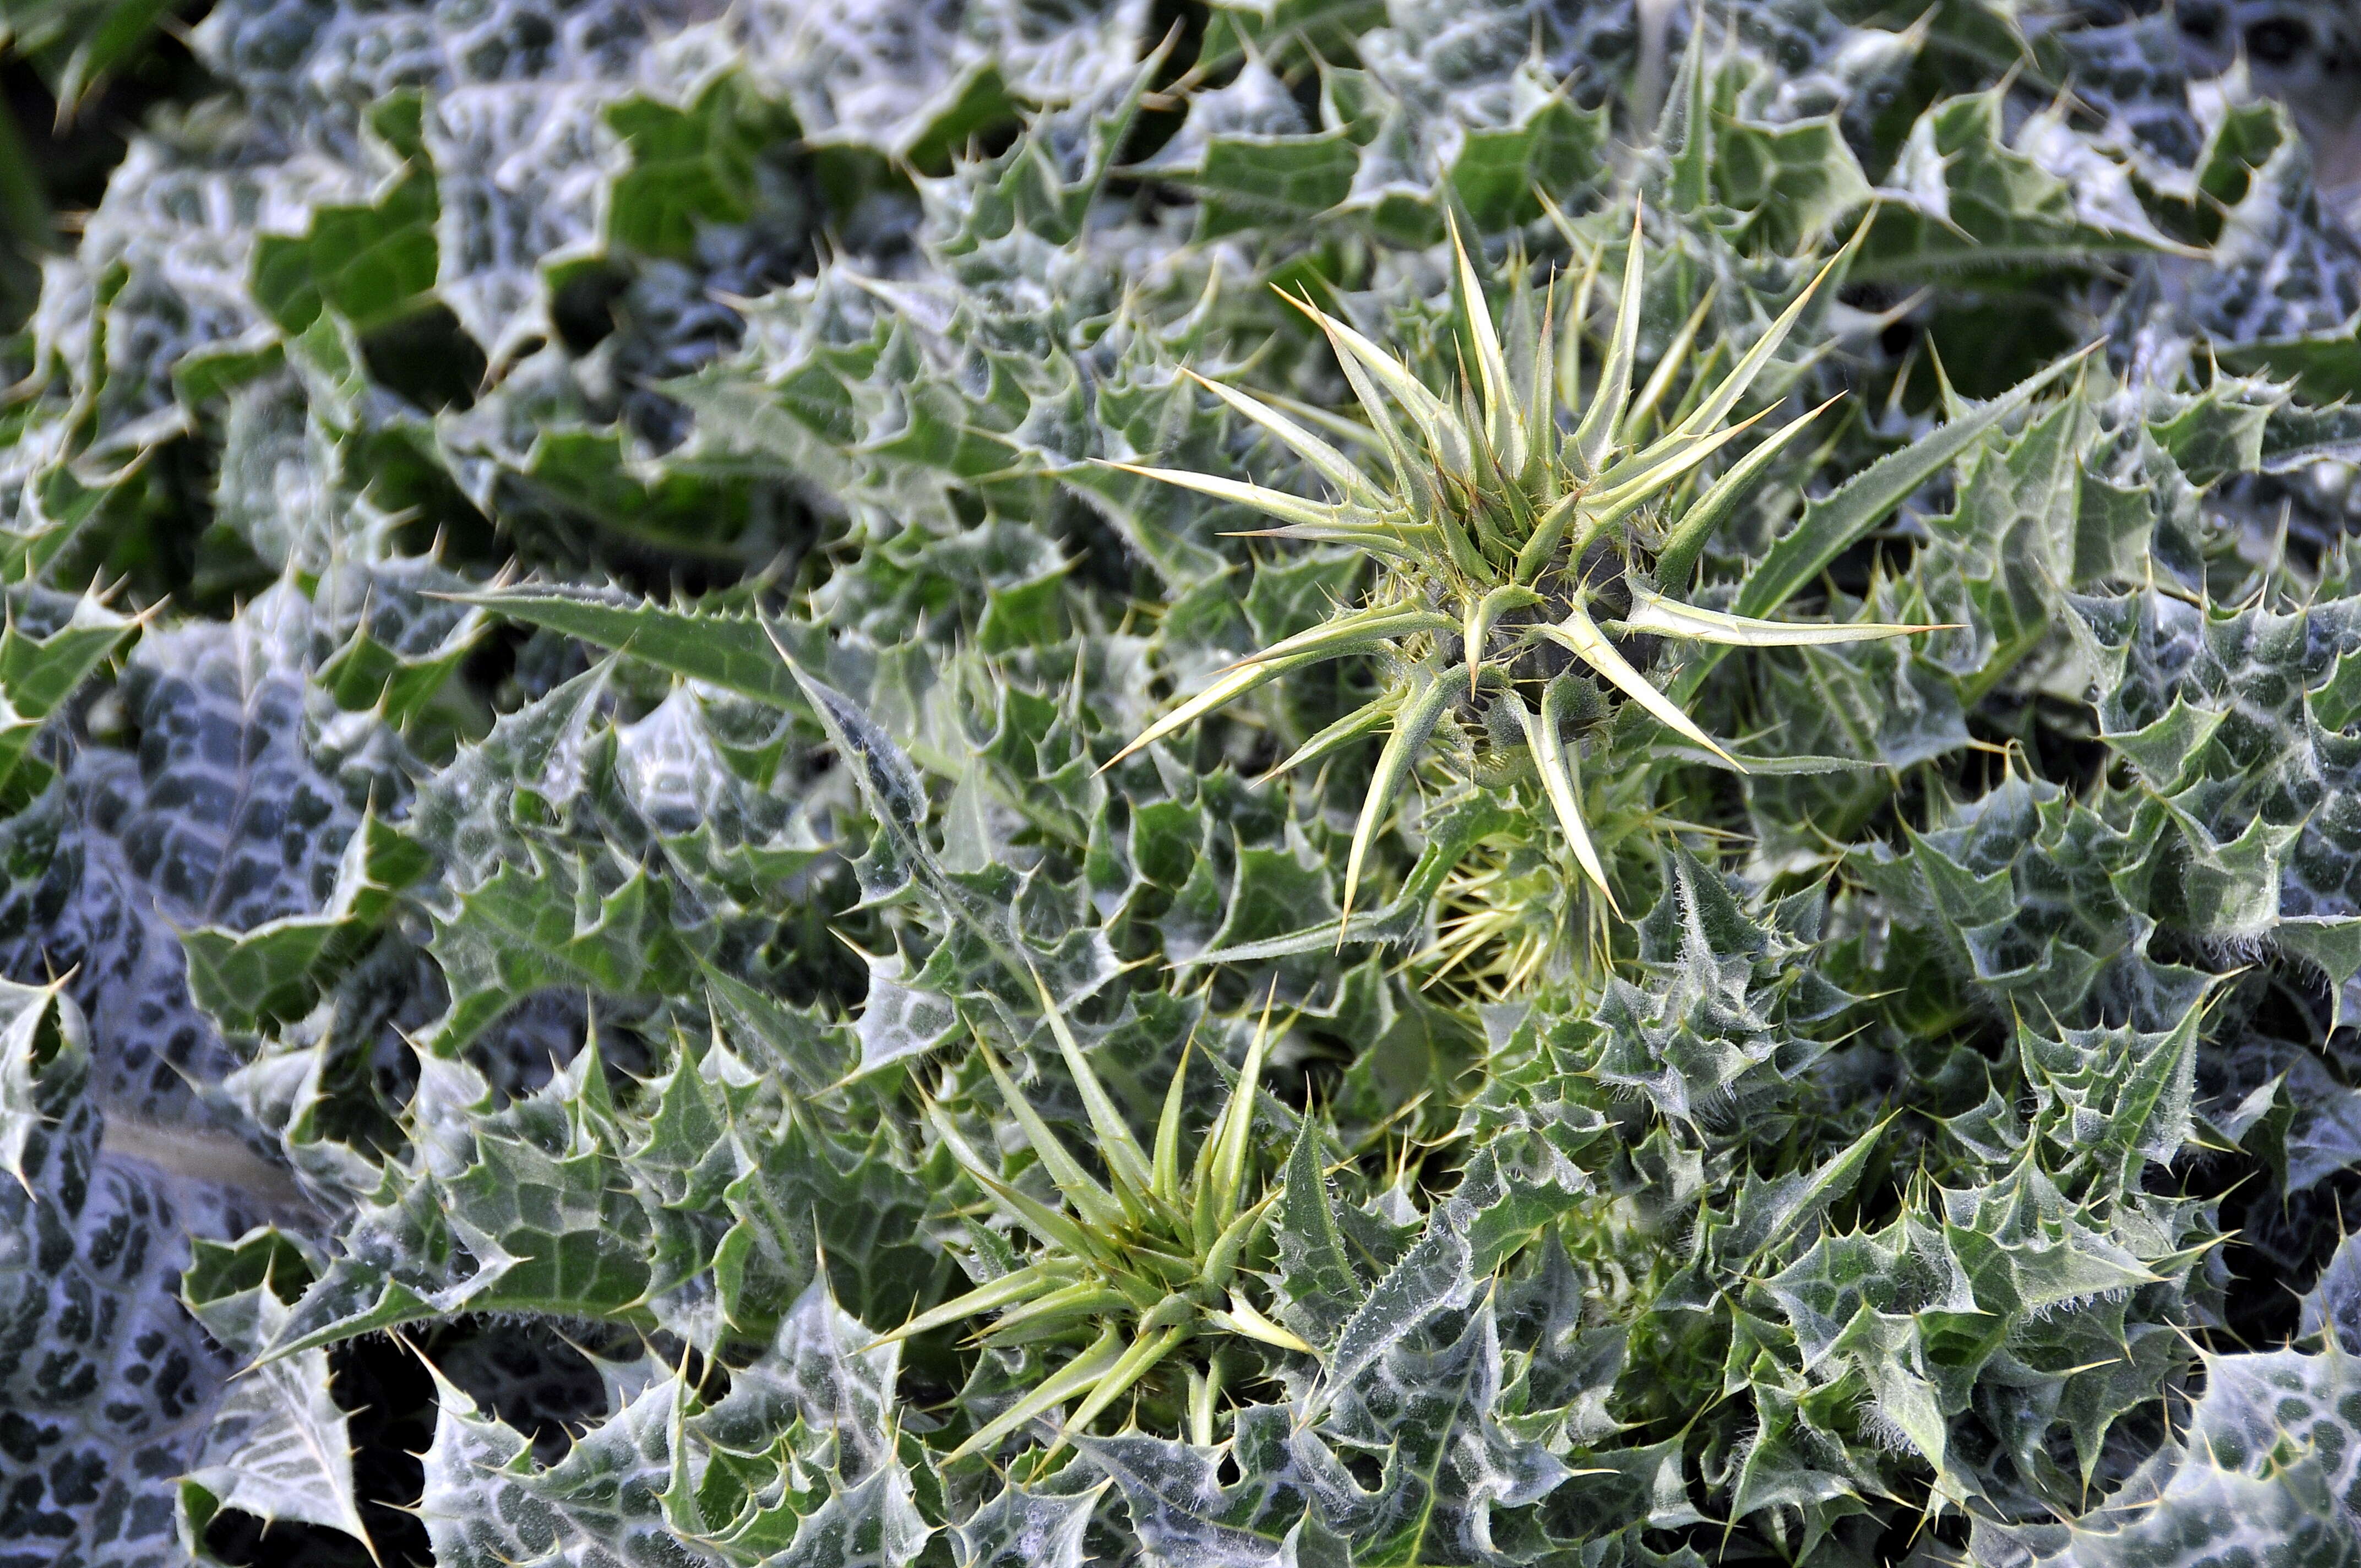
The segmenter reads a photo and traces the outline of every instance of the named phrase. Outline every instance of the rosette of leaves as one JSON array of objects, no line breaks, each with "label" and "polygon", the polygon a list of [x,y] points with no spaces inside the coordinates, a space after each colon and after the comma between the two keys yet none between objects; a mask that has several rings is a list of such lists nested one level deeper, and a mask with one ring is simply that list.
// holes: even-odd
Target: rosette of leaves
[{"label": "rosette of leaves", "polygon": [[[1065,1204],[1053,1209],[1007,1179],[934,1104],[926,1111],[946,1150],[1000,1212],[1042,1245],[1040,1257],[914,1319],[887,1338],[898,1339],[995,1313],[975,1340],[985,1348],[1079,1344],[1079,1350],[947,1455],[946,1464],[992,1448],[1053,1407],[1075,1400],[1062,1432],[1078,1433],[1197,1338],[1237,1335],[1287,1351],[1309,1354],[1312,1347],[1256,1306],[1245,1292],[1247,1266],[1277,1191],[1247,1201],[1255,1102],[1271,1033],[1268,1004],[1228,1099],[1184,1169],[1181,1153],[1190,1062],[1186,1047],[1166,1093],[1152,1147],[1141,1147],[1045,986],[1037,980],[1048,1023],[1080,1095],[1107,1174],[1104,1183],[1082,1164],[1024,1093],[987,1042],[977,1042],[995,1090]],[[1208,1433],[1221,1393],[1224,1360],[1216,1355],[1184,1376],[1191,1427]],[[1066,1443],[1063,1435],[1040,1462],[1043,1470]]]},{"label": "rosette of leaves", "polygon": [[1312,737],[1274,770],[1285,773],[1381,729],[1387,733],[1350,844],[1342,903],[1348,916],[1373,839],[1414,765],[1431,747],[1461,755],[1474,777],[1499,776],[1492,751],[1525,752],[1581,874],[1620,916],[1585,807],[1585,772],[1628,766],[1609,746],[1610,707],[1632,703],[1688,746],[1743,773],[1744,763],[1714,740],[1635,663],[1635,637],[1747,647],[1823,645],[1894,637],[1934,628],[1886,623],[1811,624],[1728,613],[1675,598],[1708,541],[1821,410],[1788,422],[1711,477],[1708,466],[1772,411],[1731,419],[1844,256],[1831,259],[1742,355],[1698,346],[1699,309],[1635,388],[1645,271],[1642,215],[1637,205],[1603,362],[1586,388],[1581,345],[1602,255],[1595,250],[1566,288],[1513,268],[1503,333],[1455,223],[1452,229],[1460,375],[1439,391],[1351,324],[1298,300],[1334,350],[1368,422],[1317,421],[1357,451],[1352,455],[1286,410],[1202,377],[1203,387],[1292,452],[1334,492],[1325,502],[1216,475],[1165,467],[1132,470],[1278,518],[1266,535],[1357,546],[1383,565],[1366,600],[1239,662],[1132,740],[1118,761],[1279,676],[1345,655],[1378,655],[1385,672],[1378,696]]}]

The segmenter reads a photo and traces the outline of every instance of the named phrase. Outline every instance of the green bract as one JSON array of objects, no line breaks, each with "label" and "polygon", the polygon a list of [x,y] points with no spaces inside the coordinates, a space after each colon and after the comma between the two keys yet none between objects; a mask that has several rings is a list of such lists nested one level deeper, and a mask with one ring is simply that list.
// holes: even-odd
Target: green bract
[{"label": "green bract", "polygon": [[[947,1150],[1011,1220],[1038,1237],[1052,1255],[999,1277],[912,1321],[898,1334],[913,1335],[990,1311],[996,1315],[980,1343],[1005,1345],[1063,1340],[1114,1318],[1130,1326],[1101,1328],[1079,1354],[965,1440],[949,1458],[987,1450],[1038,1415],[1073,1400],[1065,1427],[1078,1432],[1194,1339],[1210,1330],[1237,1334],[1288,1351],[1312,1348],[1257,1308],[1244,1292],[1244,1266],[1267,1224],[1273,1193],[1247,1201],[1255,1101],[1269,1036],[1267,1012],[1226,1103],[1205,1133],[1184,1175],[1180,1151],[1190,1058],[1186,1046],[1164,1102],[1151,1151],[1137,1143],[1044,986],[1040,995],[1061,1055],[1078,1087],[1110,1179],[1104,1186],[1082,1166],[1018,1089],[988,1045],[979,1043],[996,1090],[1066,1202],[1055,1211],[1010,1186],[939,1113],[934,1119]],[[1210,1442],[1222,1363],[1187,1373],[1191,1429]]]}]

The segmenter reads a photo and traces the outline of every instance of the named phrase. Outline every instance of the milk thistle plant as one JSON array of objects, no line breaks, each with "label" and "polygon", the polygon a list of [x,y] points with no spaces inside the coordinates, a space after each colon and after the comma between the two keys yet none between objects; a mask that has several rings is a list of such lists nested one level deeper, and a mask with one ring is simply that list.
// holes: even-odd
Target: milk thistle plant
[{"label": "milk thistle plant", "polygon": [[2353,1031],[2361,999],[2361,238],[2313,170],[2350,167],[2350,27],[2320,4],[1519,0],[41,0],[0,10],[0,1568],[2195,1568],[2361,1560],[2361,1113]]}]

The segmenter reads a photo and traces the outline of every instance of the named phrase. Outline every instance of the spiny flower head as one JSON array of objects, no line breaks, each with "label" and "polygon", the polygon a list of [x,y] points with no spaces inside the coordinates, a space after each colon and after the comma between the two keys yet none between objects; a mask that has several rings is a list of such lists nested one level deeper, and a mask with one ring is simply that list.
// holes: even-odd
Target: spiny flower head
[{"label": "spiny flower head", "polygon": [[[1586,398],[1580,360],[1585,313],[1598,273],[1596,251],[1572,286],[1564,330],[1554,323],[1559,288],[1513,278],[1504,335],[1455,224],[1451,227],[1463,364],[1455,384],[1438,392],[1352,325],[1295,299],[1325,335],[1367,419],[1367,433],[1339,423],[1369,461],[1357,460],[1279,407],[1199,377],[1219,400],[1293,451],[1334,492],[1325,502],[1202,472],[1143,467],[1133,471],[1260,510],[1279,521],[1264,534],[1360,547],[1383,568],[1366,601],[1241,661],[1136,738],[1115,762],[1281,675],[1348,654],[1381,654],[1390,672],[1380,696],[1305,741],[1276,772],[1311,762],[1368,733],[1387,731],[1349,852],[1343,905],[1349,914],[1372,840],[1413,766],[1464,702],[1470,713],[1488,698],[1509,721],[1470,726],[1477,744],[1501,738],[1527,753],[1578,869],[1614,909],[1606,868],[1585,821],[1579,714],[1604,710],[1593,676],[1684,740],[1743,771],[1742,766],[1627,658],[1617,639],[1636,634],[1748,647],[1836,644],[1934,629],[1894,624],[1805,624],[1733,616],[1677,600],[1664,590],[1686,579],[1703,545],[1821,409],[1783,425],[1708,481],[1705,466],[1768,415],[1730,419],[1843,256],[1829,263],[1743,355],[1716,378],[1719,349],[1693,354],[1705,306],[1690,316],[1643,385],[1633,388],[1644,274],[1642,217],[1636,211],[1605,356]],[[1676,404],[1671,396],[1684,368],[1693,371]]]},{"label": "spiny flower head", "polygon": [[[998,1210],[1043,1245],[1042,1257],[912,1320],[888,1339],[923,1332],[990,1312],[995,1317],[974,1339],[984,1346],[1087,1341],[1074,1355],[1012,1406],[971,1435],[949,1458],[984,1451],[1055,1405],[1079,1400],[1064,1420],[1067,1432],[1080,1431],[1194,1338],[1212,1333],[1238,1335],[1288,1351],[1309,1353],[1312,1347],[1255,1307],[1246,1295],[1246,1261],[1264,1227],[1273,1192],[1248,1201],[1255,1102],[1271,1029],[1268,1004],[1230,1096],[1184,1168],[1180,1150],[1190,1052],[1185,1046],[1164,1102],[1152,1149],[1142,1149],[1038,975],[1036,981],[1054,1039],[1079,1091],[1108,1177],[1103,1183],[1078,1159],[1025,1096],[989,1044],[978,1043],[996,1091],[1065,1203],[1054,1209],[1009,1184],[935,1105],[928,1113],[949,1152]],[[1192,1425],[1207,1431],[1218,1393],[1218,1359],[1208,1373],[1191,1369],[1188,1380]]]}]

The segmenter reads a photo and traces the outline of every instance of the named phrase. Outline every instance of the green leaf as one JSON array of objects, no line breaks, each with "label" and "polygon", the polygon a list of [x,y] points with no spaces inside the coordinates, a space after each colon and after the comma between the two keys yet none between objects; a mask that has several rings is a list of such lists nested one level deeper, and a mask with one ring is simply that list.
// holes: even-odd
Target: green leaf
[{"label": "green leaf", "polygon": [[[38,791],[33,776],[43,770],[27,766],[31,747],[46,718],[135,631],[134,624],[88,596],[77,597],[61,620],[45,596],[27,596],[12,606],[5,629],[0,629],[0,795],[22,798]],[[30,630],[36,623],[49,623],[45,632]]]},{"label": "green leaf", "polygon": [[917,1561],[933,1531],[916,1508],[909,1478],[898,1465],[879,1469],[856,1485],[833,1493],[802,1522],[787,1549],[768,1558],[766,1568],[906,1568]]},{"label": "green leaf", "polygon": [[1200,236],[1208,239],[1262,225],[1300,224],[1340,204],[1349,193],[1360,157],[1358,148],[1343,129],[1307,135],[1285,136],[1217,136],[1207,139],[1197,168],[1185,177],[1203,200],[1199,226]]},{"label": "green leaf", "polygon": [[1075,1436],[1074,1446],[1120,1489],[1142,1544],[1160,1556],[1223,1566],[1271,1563],[1276,1549],[1304,1510],[1285,1443],[1286,1409],[1261,1405],[1240,1412],[1236,1432],[1225,1450],[1235,1458],[1239,1479],[1226,1486],[1218,1478],[1225,1448],[1194,1446],[1140,1435],[1111,1437]]},{"label": "green leaf", "polygon": [[1329,1346],[1360,1301],[1366,1289],[1349,1263],[1333,1212],[1320,1140],[1312,1120],[1305,1120],[1286,1166],[1275,1229],[1279,1255],[1279,1293],[1280,1320],[1317,1347]]},{"label": "green leaf", "polygon": [[1884,456],[1852,477],[1826,497],[1807,499],[1801,518],[1746,575],[1733,607],[1737,614],[1765,618],[1850,547],[1883,521],[1908,497],[2080,362],[2079,356],[2059,360],[2000,396],[1945,422],[1933,435]]},{"label": "green leaf", "polygon": [[2243,1561],[2334,1562],[2361,1548],[2348,1420],[2340,1413],[2345,1385],[2343,1358],[2279,1352],[2207,1357],[2205,1395],[2195,1403],[2184,1440],[2168,1446],[2125,1486],[2123,1493],[2077,1524],[2062,1558],[2075,1568],[2221,1568]]},{"label": "green leaf", "polygon": [[672,1475],[673,1441],[683,1388],[676,1379],[655,1380],[613,1417],[581,1435],[563,1460],[544,1471],[533,1464],[530,1442],[438,1376],[436,1431],[424,1457],[424,1484],[417,1510],[434,1550],[436,1568],[486,1568],[539,1560],[575,1561],[607,1555],[625,1563],[686,1555],[664,1518],[663,1496]]},{"label": "green leaf", "polygon": [[[369,1538],[357,1512],[346,1412],[333,1399],[327,1354],[315,1349],[262,1363],[231,1382],[214,1414],[195,1466],[179,1481],[183,1543],[199,1557],[207,1524],[220,1511],[233,1508],[260,1519],[309,1523],[338,1530],[368,1546]],[[250,1357],[280,1338],[291,1301],[312,1277],[293,1245],[274,1230],[260,1230],[232,1245],[199,1242],[184,1287],[184,1300],[216,1342]]]},{"label": "green leaf", "polygon": [[[256,302],[289,334],[300,334],[312,326],[324,307],[364,333],[420,309],[431,300],[441,265],[436,228],[442,212],[434,171],[413,152],[401,154],[405,167],[372,203],[316,206],[308,230],[301,238],[265,234],[255,243],[252,287]],[[378,106],[375,124],[397,127],[405,116],[413,135],[421,102],[414,93],[405,93]]]},{"label": "green leaf", "polygon": [[686,260],[693,258],[698,233],[707,225],[741,224],[753,214],[759,197],[757,162],[763,142],[778,134],[793,135],[791,120],[777,128],[764,124],[769,115],[735,74],[720,76],[684,108],[644,97],[625,98],[605,109],[605,120],[629,149],[632,167],[614,181],[607,200],[606,228],[609,245],[621,250]]},{"label": "green leaf", "polygon": [[2187,254],[2189,249],[2160,232],[2138,199],[2129,169],[2120,155],[2070,132],[2059,110],[2036,113],[2008,131],[2003,88],[1939,99],[1918,116],[1884,182],[1894,197],[1881,204],[1859,265],[1863,275],[1913,279],[1962,269],[2003,271],[2065,265],[2129,253]]},{"label": "green leaf", "polygon": [[2192,482],[2203,486],[2230,474],[2250,472],[2260,466],[2267,425],[2286,400],[2284,389],[2267,381],[2243,381],[2230,376],[2217,376],[2204,389],[2162,420],[2150,418],[2148,430]]},{"label": "green leaf", "polygon": [[478,886],[462,893],[451,912],[436,915],[430,949],[440,965],[451,994],[451,1007],[431,1038],[430,1048],[447,1054],[456,1052],[520,997],[545,989],[587,989],[619,997],[671,992],[686,986],[695,961],[676,933],[668,887],[647,872],[609,855],[587,855],[568,861],[534,850],[522,864],[504,862]]},{"label": "green leaf", "polygon": [[[1323,1523],[1350,1541],[1355,1563],[1409,1565],[1458,1557],[1480,1559],[1497,1530],[1496,1518],[1534,1504],[1564,1484],[1569,1466],[1538,1443],[1515,1438],[1496,1419],[1501,1375],[1496,1316],[1488,1302],[1471,1313],[1455,1335],[1433,1324],[1325,1389],[1310,1449],[1325,1452],[1326,1464],[1304,1464],[1306,1487]],[[1383,1480],[1373,1495],[1338,1479],[1344,1455],[1354,1453],[1383,1465]]]},{"label": "green leaf", "polygon": [[785,1073],[806,1094],[817,1094],[843,1079],[850,1064],[840,1035],[817,1017],[789,1006],[700,958],[699,964],[716,1012],[737,1042],[741,1055],[766,1062],[774,1071]]},{"label": "green leaf", "polygon": [[1085,1535],[1105,1486],[1070,1496],[1029,1488],[1011,1480],[964,1521],[950,1528],[959,1568],[1083,1568]]},{"label": "green leaf", "polygon": [[266,1021],[291,1021],[311,1011],[331,972],[350,961],[392,914],[397,894],[426,872],[430,858],[423,847],[369,814],[348,840],[327,905],[317,915],[287,916],[244,931],[208,926],[180,932],[192,998],[228,1030],[253,1030]]},{"label": "green leaf", "polygon": [[2290,379],[2310,399],[2322,403],[2332,403],[2361,394],[2361,340],[2350,324],[2338,330],[2222,345],[2221,357],[2224,367],[2246,375],[2266,375]]},{"label": "green leaf", "polygon": [[1481,231],[1492,232],[1533,220],[1542,213],[1534,192],[1552,192],[1559,199],[1599,180],[1606,172],[1609,115],[1604,105],[1586,110],[1554,93],[1517,123],[1499,128],[1469,128],[1447,177],[1449,192]]},{"label": "green leaf", "polygon": [[[103,87],[116,71],[134,60],[171,10],[168,0],[104,0],[101,5],[82,9],[97,11],[95,23],[80,17],[74,47],[55,79],[54,92],[62,112],[72,110]],[[41,31],[37,19],[31,30],[38,38]]]},{"label": "green leaf", "polygon": [[868,1321],[888,1326],[904,1321],[933,1298],[946,1271],[942,1254],[928,1235],[926,1223],[934,1206],[928,1186],[891,1159],[892,1144],[882,1136],[848,1146],[806,1127],[791,1114],[774,1127],[745,1129],[742,1173],[721,1195],[730,1224],[713,1251],[714,1283],[724,1317],[744,1332],[764,1334],[779,1304],[809,1285],[814,1255],[825,1257],[837,1295]]},{"label": "green leaf", "polygon": [[602,1065],[594,1042],[533,1096],[496,1111],[482,1078],[460,1063],[427,1056],[412,1115],[438,1117],[436,1149],[384,1168],[377,1190],[367,1194],[350,1225],[344,1249],[295,1306],[269,1352],[281,1358],[366,1332],[467,1310],[537,1312],[649,1325],[653,1227],[624,1176],[622,1139],[605,1093]]}]

